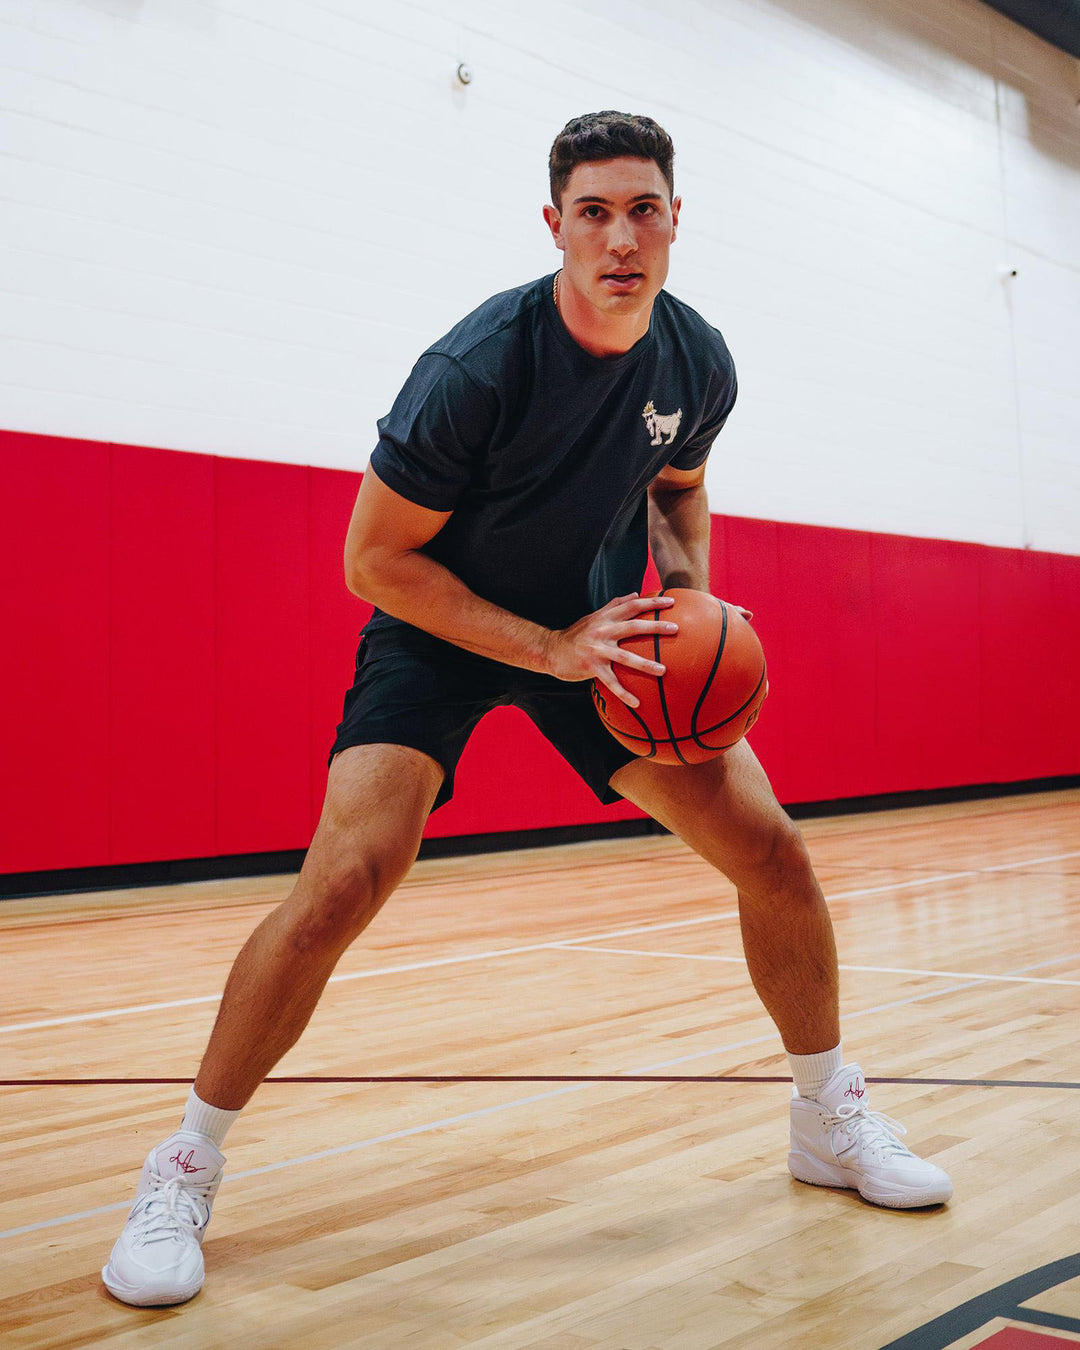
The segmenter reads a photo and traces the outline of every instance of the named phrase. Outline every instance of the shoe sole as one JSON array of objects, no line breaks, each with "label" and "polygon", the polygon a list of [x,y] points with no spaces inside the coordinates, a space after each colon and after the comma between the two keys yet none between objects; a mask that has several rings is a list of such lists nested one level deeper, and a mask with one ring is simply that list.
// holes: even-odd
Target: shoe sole
[{"label": "shoe sole", "polygon": [[183,1286],[178,1290],[163,1292],[148,1296],[140,1293],[139,1287],[127,1285],[116,1277],[109,1263],[101,1270],[101,1276],[106,1289],[117,1299],[131,1306],[146,1307],[170,1306],[190,1301],[202,1288],[202,1280],[192,1286]]},{"label": "shoe sole", "polygon": [[854,1175],[838,1168],[830,1168],[819,1160],[805,1153],[791,1152],[788,1156],[788,1168],[794,1178],[806,1184],[856,1190],[864,1199],[879,1206],[897,1209],[917,1208],[943,1204],[951,1198],[954,1190],[950,1182],[947,1191],[944,1187],[929,1188],[919,1191],[889,1186],[883,1183],[875,1185],[848,1178]]}]

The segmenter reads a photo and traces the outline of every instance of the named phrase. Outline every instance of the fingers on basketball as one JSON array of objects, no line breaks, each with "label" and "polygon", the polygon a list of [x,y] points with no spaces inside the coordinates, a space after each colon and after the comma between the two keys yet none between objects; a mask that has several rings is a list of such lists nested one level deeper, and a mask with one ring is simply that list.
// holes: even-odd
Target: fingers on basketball
[{"label": "fingers on basketball", "polygon": [[[610,688],[594,680],[592,690],[597,712],[612,735],[634,753],[664,764],[693,764],[716,757],[741,739],[755,723],[767,691],[766,663],[759,639],[738,608],[701,591],[673,587],[656,597],[642,597],[654,606],[651,618],[673,620],[679,625],[677,634],[643,633],[623,639],[619,647],[665,667],[663,676],[620,663],[619,681],[638,700],[635,707],[609,695]],[[670,609],[656,603],[662,597],[674,601]]]}]

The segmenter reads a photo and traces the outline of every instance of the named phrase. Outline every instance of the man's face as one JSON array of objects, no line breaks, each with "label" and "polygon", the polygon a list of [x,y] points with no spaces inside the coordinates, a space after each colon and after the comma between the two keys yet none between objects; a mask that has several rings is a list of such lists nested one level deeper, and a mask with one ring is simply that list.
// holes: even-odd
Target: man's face
[{"label": "man's face", "polygon": [[650,308],[668,275],[670,245],[676,236],[680,199],[670,201],[666,182],[656,162],[646,159],[624,157],[576,165],[563,192],[561,213],[550,206],[543,211],[557,245],[564,253],[564,276],[595,309],[608,315],[627,317]]}]

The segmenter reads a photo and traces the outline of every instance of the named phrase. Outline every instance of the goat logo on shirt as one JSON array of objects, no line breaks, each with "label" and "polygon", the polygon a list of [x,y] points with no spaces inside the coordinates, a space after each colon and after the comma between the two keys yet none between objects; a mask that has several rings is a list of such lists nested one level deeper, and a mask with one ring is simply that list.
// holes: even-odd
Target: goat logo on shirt
[{"label": "goat logo on shirt", "polygon": [[[672,444],[676,436],[681,422],[682,408],[671,414],[662,414],[657,411],[651,398],[643,410],[642,415],[645,421],[646,427],[652,438],[651,445]],[[666,442],[662,439],[666,434],[668,438]]]}]

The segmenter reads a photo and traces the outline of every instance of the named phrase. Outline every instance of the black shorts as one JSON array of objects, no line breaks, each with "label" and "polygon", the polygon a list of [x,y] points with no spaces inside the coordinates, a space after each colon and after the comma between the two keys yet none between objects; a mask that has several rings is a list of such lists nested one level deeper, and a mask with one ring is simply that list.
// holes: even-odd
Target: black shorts
[{"label": "black shorts", "polygon": [[571,683],[484,658],[411,627],[379,629],[361,637],[357,653],[354,683],[345,695],[343,715],[329,758],[350,746],[386,743],[408,746],[426,753],[444,767],[445,777],[432,809],[436,809],[452,798],[456,764],[479,718],[497,706],[513,705],[524,711],[604,804],[621,799],[608,785],[613,773],[636,757],[605,730],[593,708],[588,681]]}]

